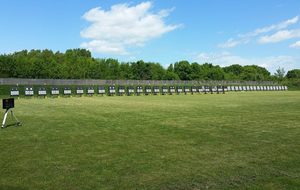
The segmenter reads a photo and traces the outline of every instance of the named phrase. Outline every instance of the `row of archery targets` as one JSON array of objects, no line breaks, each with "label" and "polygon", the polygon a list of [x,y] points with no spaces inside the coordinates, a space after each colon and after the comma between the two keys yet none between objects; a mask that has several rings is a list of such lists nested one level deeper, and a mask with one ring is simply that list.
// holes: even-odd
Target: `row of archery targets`
[{"label": "row of archery targets", "polygon": [[225,92],[254,91],[284,91],[288,90],[288,86],[280,86],[276,85],[272,86],[215,86],[182,86],[178,85],[174,86],[154,86],[148,85],[144,86],[140,85],[134,86],[112,85],[101,85],[99,86],[44,86],[36,87],[38,86],[11,87],[10,92],[10,96],[15,97],[23,96],[28,97],[32,97],[37,96],[41,97],[52,96],[81,96],[86,95],[91,96],[96,95],[121,96],[128,95],[126,96],[141,95],[169,95],[178,94],[176,95],[185,94],[224,94]]}]

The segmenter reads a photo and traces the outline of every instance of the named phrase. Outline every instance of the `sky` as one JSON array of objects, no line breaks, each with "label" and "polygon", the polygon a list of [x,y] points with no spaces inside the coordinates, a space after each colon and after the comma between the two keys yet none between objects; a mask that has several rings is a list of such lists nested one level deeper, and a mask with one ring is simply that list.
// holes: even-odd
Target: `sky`
[{"label": "sky", "polygon": [[5,54],[26,49],[49,49],[63,52],[68,49],[79,48],[89,49],[94,57],[101,58],[115,58],[122,62],[142,60],[161,63],[164,67],[181,60],[187,60],[191,62],[197,62],[201,64],[207,62],[222,66],[228,66],[233,64],[248,65],[254,64],[267,68],[272,74],[279,68],[283,68],[287,71],[300,68],[300,0],[294,0],[202,0],[154,0],[150,1],[128,0],[30,0],[0,0],[0,54]]}]

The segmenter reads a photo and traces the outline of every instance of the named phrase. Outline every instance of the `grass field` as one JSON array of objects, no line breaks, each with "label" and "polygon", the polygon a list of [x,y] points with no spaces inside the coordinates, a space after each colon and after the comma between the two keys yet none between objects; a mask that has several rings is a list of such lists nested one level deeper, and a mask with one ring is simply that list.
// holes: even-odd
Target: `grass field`
[{"label": "grass field", "polygon": [[230,93],[223,95],[197,95],[121,97],[98,97],[30,99],[17,99],[14,111],[19,120],[24,124],[20,127],[10,127],[0,130],[0,189],[16,190],[39,189],[70,189],[74,190],[93,189],[300,189],[300,91],[292,92],[264,92]]}]

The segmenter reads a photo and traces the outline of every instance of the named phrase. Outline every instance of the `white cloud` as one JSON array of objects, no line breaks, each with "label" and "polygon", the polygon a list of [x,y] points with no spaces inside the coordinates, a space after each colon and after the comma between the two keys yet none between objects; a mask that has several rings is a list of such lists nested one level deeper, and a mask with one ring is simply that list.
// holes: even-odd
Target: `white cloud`
[{"label": "white cloud", "polygon": [[235,39],[231,38],[225,42],[218,45],[218,47],[225,48],[232,48],[237,46],[241,44],[246,44],[250,42],[253,38],[255,38],[260,35],[270,32],[275,31],[282,30],[290,26],[291,25],[296,24],[299,20],[299,16],[296,16],[292,18],[279,23],[264,27],[255,29],[256,30],[243,34],[239,34],[237,38]]},{"label": "white cloud", "polygon": [[278,24],[271,25],[266,27],[256,29],[256,30],[245,35],[250,36],[259,36],[257,35],[273,31],[281,30],[287,28],[289,26],[297,23],[299,19],[299,16],[296,16],[296,17],[289,19]]},{"label": "white cloud", "polygon": [[287,71],[295,68],[300,59],[295,57],[283,55],[278,56],[262,57],[247,58],[236,55],[234,55],[228,52],[223,52],[219,53],[201,53],[197,55],[193,61],[195,61],[201,64],[206,62],[208,63],[212,63],[216,65],[219,65],[223,67],[225,66],[229,66],[234,64],[238,64],[243,66],[246,65],[257,65],[265,68],[271,72],[272,73],[274,73],[279,67],[283,68]]},{"label": "white cloud", "polygon": [[298,41],[290,45],[291,48],[300,48],[300,41]]},{"label": "white cloud", "polygon": [[229,39],[225,42],[218,45],[218,47],[223,48],[232,48],[237,46],[241,44],[246,44],[250,41],[249,40],[248,38],[244,38],[242,39],[236,40],[232,38]]},{"label": "white cloud", "polygon": [[258,42],[263,44],[268,43],[274,43],[290,39],[295,38],[299,38],[300,36],[300,29],[296,29],[298,30],[282,30],[275,33],[276,34],[262,36],[258,41]]},{"label": "white cloud", "polygon": [[88,41],[81,44],[81,46],[95,52],[104,53],[123,54],[127,53],[126,49],[129,47],[142,46],[149,40],[162,36],[162,35],[178,28],[180,25],[166,25],[163,19],[168,16],[173,9],[168,9],[160,10],[157,14],[150,11],[152,4],[151,2],[143,2],[135,6],[131,6],[128,4],[117,4],[112,6],[110,10],[104,10],[100,7],[94,8],[85,13],[83,18],[92,24],[80,32],[81,37],[88,39]]}]

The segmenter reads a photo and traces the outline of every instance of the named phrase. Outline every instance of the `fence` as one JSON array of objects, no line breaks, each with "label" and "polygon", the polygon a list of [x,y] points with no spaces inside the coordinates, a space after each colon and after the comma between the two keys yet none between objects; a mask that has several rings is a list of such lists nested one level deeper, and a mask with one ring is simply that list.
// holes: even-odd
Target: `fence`
[{"label": "fence", "polygon": [[187,81],[177,80],[106,80],[84,79],[32,79],[12,78],[0,78],[0,85],[274,85],[278,82],[268,81],[218,81],[196,80]]}]

